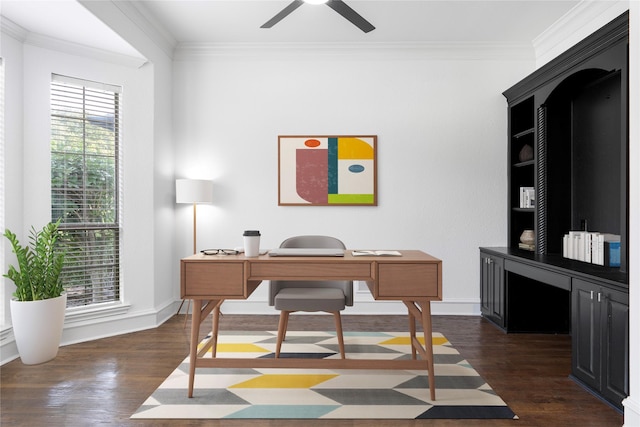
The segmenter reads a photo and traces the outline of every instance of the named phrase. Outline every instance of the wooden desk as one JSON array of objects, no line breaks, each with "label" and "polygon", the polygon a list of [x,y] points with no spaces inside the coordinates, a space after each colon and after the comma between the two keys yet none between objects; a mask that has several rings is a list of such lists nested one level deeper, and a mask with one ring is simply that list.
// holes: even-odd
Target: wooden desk
[{"label": "wooden desk", "polygon": [[[349,249],[343,257],[271,257],[267,255],[251,258],[240,255],[194,255],[181,260],[181,298],[193,300],[193,311],[190,350],[189,397],[193,397],[193,389],[196,367],[322,368],[329,369],[395,369],[428,370],[430,398],[435,401],[435,388],[430,301],[442,300],[442,261],[423,252],[415,250],[402,250],[402,256],[353,256]],[[375,300],[400,300],[408,307],[409,329],[412,346],[412,360],[364,360],[348,359],[320,359],[282,358],[266,359],[216,358],[219,313],[221,304],[228,299],[247,299],[263,280],[352,280],[365,281]],[[213,311],[212,335],[198,351],[198,344],[200,323]],[[416,337],[416,321],[421,322],[424,332],[424,347]],[[203,358],[208,349],[212,349],[212,358]],[[418,352],[422,359],[416,358]]]}]

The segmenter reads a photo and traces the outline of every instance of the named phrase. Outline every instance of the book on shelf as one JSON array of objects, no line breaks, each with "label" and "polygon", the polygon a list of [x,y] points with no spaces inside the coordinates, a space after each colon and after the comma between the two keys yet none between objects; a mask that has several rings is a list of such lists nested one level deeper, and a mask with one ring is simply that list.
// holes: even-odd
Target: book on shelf
[{"label": "book on shelf", "polygon": [[611,267],[620,267],[620,236],[612,234],[606,234],[604,237],[604,265]]},{"label": "book on shelf", "polygon": [[589,263],[606,266],[615,267],[620,267],[620,236],[616,234],[584,231],[571,231],[563,236],[563,245],[562,249],[563,257]]},{"label": "book on shelf", "polygon": [[394,250],[353,250],[352,253],[353,256],[402,256],[401,252]]},{"label": "book on shelf", "polygon": [[535,191],[534,187],[520,187],[520,201],[519,208],[535,208]]},{"label": "book on shelf", "polygon": [[599,233],[595,233],[592,239],[592,263],[599,265],[604,265],[604,234]]}]

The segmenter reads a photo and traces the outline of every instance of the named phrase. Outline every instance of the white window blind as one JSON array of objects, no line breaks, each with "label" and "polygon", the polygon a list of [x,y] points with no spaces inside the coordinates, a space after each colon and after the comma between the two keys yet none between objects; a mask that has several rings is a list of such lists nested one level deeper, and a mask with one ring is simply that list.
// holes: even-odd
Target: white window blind
[{"label": "white window blind", "polygon": [[61,220],[60,229],[62,233],[60,249],[66,253],[62,279],[67,294],[68,308],[120,301],[120,236],[121,232],[120,193],[121,183],[120,162],[121,91],[120,87],[53,74],[51,84],[51,221]]}]

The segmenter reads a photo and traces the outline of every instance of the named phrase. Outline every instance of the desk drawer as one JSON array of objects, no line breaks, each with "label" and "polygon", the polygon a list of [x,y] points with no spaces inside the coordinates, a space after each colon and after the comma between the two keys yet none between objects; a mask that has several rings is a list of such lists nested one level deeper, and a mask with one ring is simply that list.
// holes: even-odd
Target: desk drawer
[{"label": "desk drawer", "polygon": [[382,299],[399,299],[428,298],[432,299],[441,298],[439,294],[440,285],[438,266],[437,264],[407,263],[385,263],[378,264],[378,286],[377,293],[374,297]]},{"label": "desk drawer", "polygon": [[251,263],[250,267],[249,280],[261,280],[265,279],[278,280],[371,280],[372,276],[371,267],[371,263],[352,263],[341,261],[339,262],[287,262],[289,263],[277,262]]},{"label": "desk drawer", "polygon": [[[193,262],[182,263],[181,280],[181,297],[211,296],[244,298],[243,263],[236,262],[232,263],[217,262],[215,263]],[[185,289],[187,283],[189,288]]]}]

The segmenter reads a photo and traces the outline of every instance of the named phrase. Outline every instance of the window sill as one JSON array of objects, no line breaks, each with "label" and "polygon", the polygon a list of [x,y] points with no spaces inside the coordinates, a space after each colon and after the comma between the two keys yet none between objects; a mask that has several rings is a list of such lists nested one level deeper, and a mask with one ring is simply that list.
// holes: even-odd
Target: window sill
[{"label": "window sill", "polygon": [[101,318],[117,316],[127,314],[131,307],[131,304],[126,304],[119,302],[115,303],[107,303],[94,306],[88,308],[84,307],[78,307],[67,309],[65,317],[65,324],[83,323],[84,322]]},{"label": "window sill", "polygon": [[0,343],[3,343],[10,339],[10,338],[13,339],[13,330],[12,325],[8,324],[3,324],[0,330]]}]

